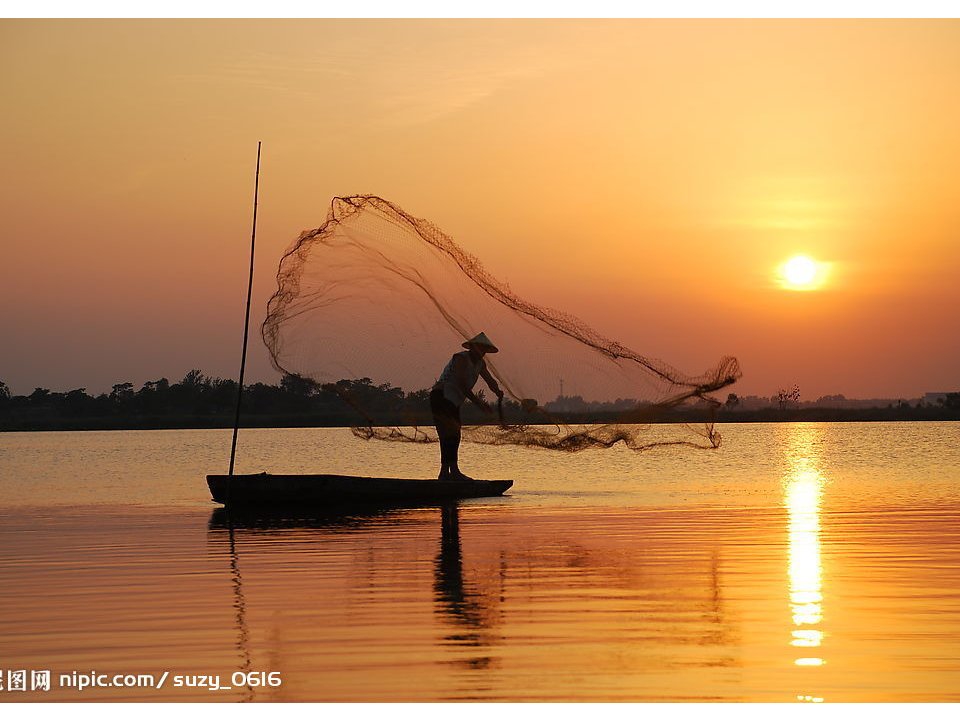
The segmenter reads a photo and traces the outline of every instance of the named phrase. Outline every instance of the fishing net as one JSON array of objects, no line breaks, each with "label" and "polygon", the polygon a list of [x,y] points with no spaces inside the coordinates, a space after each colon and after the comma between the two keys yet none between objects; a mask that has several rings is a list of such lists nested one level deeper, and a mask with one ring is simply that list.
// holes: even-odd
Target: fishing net
[{"label": "fishing net", "polygon": [[[665,410],[691,404],[710,409],[718,403],[708,394],[735,382],[740,373],[736,359],[728,356],[702,375],[691,376],[603,337],[572,315],[546,308],[520,298],[432,223],[410,216],[395,204],[375,196],[334,197],[325,224],[302,234],[280,260],[277,291],[270,300],[262,334],[276,369],[325,391],[337,393],[358,415],[354,433],[363,438],[423,442],[435,441],[427,397],[445,364],[465,340],[485,331],[501,352],[484,356],[488,368],[506,394],[500,414],[473,426],[466,411],[463,440],[491,444],[511,444],[574,451],[592,447],[608,447],[619,442],[637,450],[668,443],[716,447],[721,439],[711,423],[658,425],[654,433],[648,423],[662,418]],[[576,387],[577,398],[558,397],[560,379]]]}]

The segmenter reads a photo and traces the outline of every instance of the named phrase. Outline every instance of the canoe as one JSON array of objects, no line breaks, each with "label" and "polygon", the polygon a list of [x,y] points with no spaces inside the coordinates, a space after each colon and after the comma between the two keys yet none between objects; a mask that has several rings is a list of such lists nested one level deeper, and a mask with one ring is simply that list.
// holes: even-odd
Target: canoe
[{"label": "canoe", "polygon": [[512,480],[456,480],[377,478],[322,474],[306,475],[275,475],[262,473],[251,475],[207,475],[207,481],[213,500],[224,505],[237,506],[255,506],[320,507],[350,505],[371,505],[384,506],[419,505],[471,498],[500,496],[513,485]]}]

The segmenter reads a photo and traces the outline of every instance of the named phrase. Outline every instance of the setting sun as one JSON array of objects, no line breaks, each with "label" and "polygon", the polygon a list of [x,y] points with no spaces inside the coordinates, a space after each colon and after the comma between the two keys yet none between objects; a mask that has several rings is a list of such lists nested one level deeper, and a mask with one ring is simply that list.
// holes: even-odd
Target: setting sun
[{"label": "setting sun", "polygon": [[784,288],[794,290],[811,290],[822,286],[825,274],[823,264],[816,261],[805,255],[796,255],[789,259],[780,266],[779,271],[781,282]]}]

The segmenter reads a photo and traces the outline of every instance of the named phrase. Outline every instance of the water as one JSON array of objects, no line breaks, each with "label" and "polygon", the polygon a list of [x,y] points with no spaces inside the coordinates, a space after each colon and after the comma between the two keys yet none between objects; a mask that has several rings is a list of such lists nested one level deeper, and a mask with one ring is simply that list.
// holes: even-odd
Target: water
[{"label": "water", "polygon": [[[0,691],[1,700],[270,700],[311,701],[500,700],[585,701],[960,701],[960,423],[822,424],[725,424],[719,451],[669,450],[638,454],[620,448],[570,455],[527,449],[463,446],[461,465],[476,476],[517,480],[507,497],[463,502],[458,507],[414,509],[348,517],[230,519],[210,502],[203,475],[225,470],[229,430],[0,434],[0,670],[28,669],[27,692]],[[237,469],[430,477],[437,448],[360,441],[343,429],[242,430]],[[59,688],[73,674],[167,676],[162,687]],[[222,689],[174,686],[174,677],[215,675]],[[51,691],[29,690],[29,670],[52,670]]]}]

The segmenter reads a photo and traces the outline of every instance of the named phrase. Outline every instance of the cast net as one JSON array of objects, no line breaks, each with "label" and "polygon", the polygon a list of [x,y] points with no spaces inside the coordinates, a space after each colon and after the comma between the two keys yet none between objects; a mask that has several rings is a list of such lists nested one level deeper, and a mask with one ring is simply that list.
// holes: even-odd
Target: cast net
[{"label": "cast net", "polygon": [[[413,217],[394,204],[376,196],[334,197],[325,224],[301,234],[280,261],[277,291],[270,300],[262,334],[275,368],[320,393],[336,393],[354,412],[354,433],[362,438],[422,442],[435,441],[427,395],[453,353],[460,351],[462,342],[484,331],[501,351],[485,356],[487,367],[507,395],[498,415],[488,416],[464,410],[464,441],[531,446],[571,451],[623,443],[634,450],[673,444],[716,447],[721,439],[710,421],[676,422],[680,406],[698,406],[701,414],[719,403],[709,394],[736,381],[741,374],[736,359],[729,356],[701,375],[691,376],[603,337],[574,316],[523,300],[487,272],[479,261],[428,221]],[[558,396],[559,379],[576,386],[577,398]],[[649,426],[671,412],[670,423]]]}]

